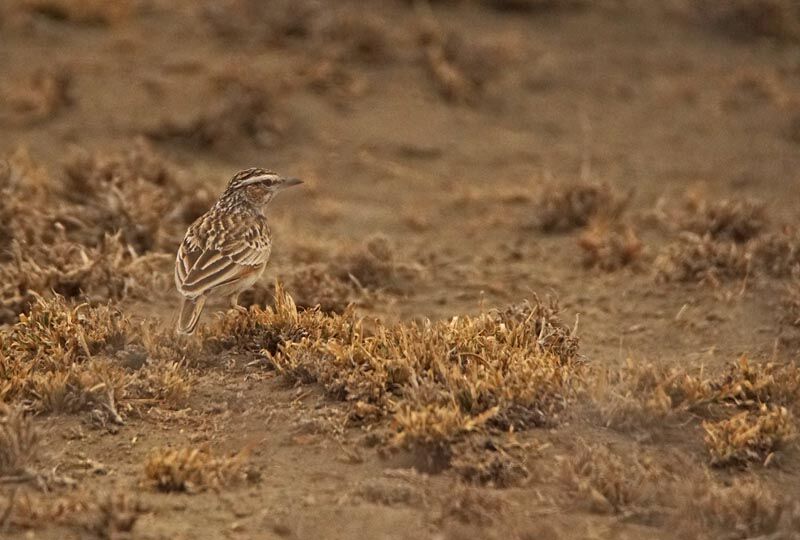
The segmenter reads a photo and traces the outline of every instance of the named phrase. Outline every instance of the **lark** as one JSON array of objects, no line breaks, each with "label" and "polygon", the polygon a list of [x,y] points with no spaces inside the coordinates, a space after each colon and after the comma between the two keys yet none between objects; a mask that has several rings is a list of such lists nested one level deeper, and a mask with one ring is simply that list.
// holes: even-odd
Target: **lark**
[{"label": "lark", "polygon": [[224,192],[210,210],[196,220],[189,228],[178,250],[175,268],[175,282],[182,299],[177,326],[177,333],[192,334],[196,328],[207,299],[211,296],[228,296],[232,308],[238,308],[238,297],[241,292],[251,287],[262,275],[269,259],[272,246],[271,234],[265,213],[266,207],[279,190],[302,183],[300,179],[284,177],[266,169],[251,168],[239,172],[233,176]]}]

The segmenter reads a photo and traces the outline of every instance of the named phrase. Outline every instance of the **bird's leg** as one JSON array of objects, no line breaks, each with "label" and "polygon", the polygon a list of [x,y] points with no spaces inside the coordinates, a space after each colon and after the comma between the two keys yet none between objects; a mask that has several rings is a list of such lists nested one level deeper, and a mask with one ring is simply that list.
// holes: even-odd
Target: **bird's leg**
[{"label": "bird's leg", "polygon": [[234,309],[238,311],[243,313],[247,313],[247,308],[239,305],[238,302],[239,292],[229,295],[229,301],[231,309]]}]

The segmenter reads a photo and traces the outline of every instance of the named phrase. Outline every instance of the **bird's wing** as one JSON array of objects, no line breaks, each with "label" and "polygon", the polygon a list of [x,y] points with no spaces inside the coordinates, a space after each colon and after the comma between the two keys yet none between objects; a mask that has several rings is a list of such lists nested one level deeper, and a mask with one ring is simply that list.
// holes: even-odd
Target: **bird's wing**
[{"label": "bird's wing", "polygon": [[271,247],[265,223],[253,222],[245,225],[240,223],[220,229],[214,228],[191,227],[179,249],[176,262],[175,277],[177,288],[185,296],[191,298],[211,293],[215,288],[241,280],[262,268],[269,258]]}]

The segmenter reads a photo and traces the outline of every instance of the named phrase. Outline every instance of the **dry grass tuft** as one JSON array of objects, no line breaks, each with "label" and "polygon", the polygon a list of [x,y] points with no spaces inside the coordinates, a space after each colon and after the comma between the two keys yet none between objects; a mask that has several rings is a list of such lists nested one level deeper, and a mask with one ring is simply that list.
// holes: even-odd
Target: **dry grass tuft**
[{"label": "dry grass tuft", "polygon": [[[351,419],[362,421],[391,417],[397,445],[444,445],[470,432],[491,430],[523,429],[552,422],[568,400],[578,376],[577,339],[557,318],[558,305],[537,301],[503,311],[445,321],[379,326],[368,335],[361,322],[350,313],[339,316],[322,314],[317,310],[297,311],[292,299],[279,290],[275,310],[251,310],[251,316],[221,330],[222,334],[256,336],[269,361],[282,373],[295,380],[320,383],[331,396],[351,403]],[[370,411],[367,418],[362,417],[363,411]]]},{"label": "dry grass tuft", "polygon": [[420,35],[420,42],[423,48],[423,64],[431,76],[441,95],[447,102],[475,104],[484,96],[491,85],[499,80],[519,51],[519,44],[497,39],[475,39],[475,35],[467,38],[458,33],[445,31],[432,19],[424,22]]},{"label": "dry grass tuft", "polygon": [[624,211],[633,193],[621,193],[606,183],[581,182],[566,185],[555,184],[546,188],[540,196],[535,209],[535,221],[538,228],[546,232],[565,232],[587,226],[593,219],[598,218],[614,223]]},{"label": "dry grass tuft", "polygon": [[715,400],[717,395],[712,382],[703,377],[703,373],[691,374],[678,368],[661,366],[646,362],[638,362],[628,359],[627,363],[617,371],[594,377],[596,397],[604,423],[608,426],[623,430],[638,427],[651,427],[662,424],[670,418],[683,419],[687,413],[701,413]]},{"label": "dry grass tuft", "polygon": [[450,447],[474,433],[501,433],[552,424],[572,397],[581,374],[577,337],[559,320],[557,303],[539,300],[473,317],[455,317],[449,321],[366,325],[349,310],[342,315],[324,314],[317,309],[298,310],[292,298],[278,286],[274,306],[265,310],[252,306],[248,314],[230,313],[217,325],[202,331],[207,349],[238,347],[261,351],[269,364],[291,381],[320,384],[333,398],[347,402],[348,419],[356,424],[388,426],[391,446],[427,449],[443,456],[445,463],[455,456],[458,468],[475,481],[506,484],[526,474],[514,456],[496,444],[494,450],[482,447],[478,461]]},{"label": "dry grass tuft", "polygon": [[144,512],[144,508],[139,501],[132,499],[124,493],[107,494],[98,504],[98,516],[96,521],[92,524],[91,529],[101,538],[112,540],[116,539],[132,531],[140,515]]},{"label": "dry grass tuft", "polygon": [[[321,311],[328,313],[343,313],[349,305],[374,297],[385,291],[398,294],[408,292],[418,281],[426,269],[420,264],[404,260],[386,237],[380,235],[369,238],[362,246],[340,250],[325,263],[297,264],[283,278],[285,288],[291,295],[296,305],[305,308],[319,307]],[[274,287],[257,287],[243,294],[242,300],[245,305],[268,305],[276,292]]]},{"label": "dry grass tuft", "polygon": [[606,221],[594,221],[581,236],[578,241],[579,245],[583,250],[583,265],[589,268],[598,267],[605,271],[614,271],[624,267],[636,266],[640,261],[644,248],[640,239],[632,227],[613,226]]},{"label": "dry grass tuft", "polygon": [[[179,343],[169,334],[160,333],[151,326],[135,325],[118,311],[106,306],[70,305],[61,297],[46,300],[39,296],[28,315],[21,315],[17,324],[0,332],[0,397],[3,401],[18,400],[30,403],[38,410],[72,412],[91,410],[94,418],[102,423],[123,423],[118,403],[129,397],[149,398],[162,403],[177,401],[188,392],[188,376],[181,362],[197,353],[192,348]],[[133,347],[142,349],[142,354],[155,360],[131,374],[117,357]]]},{"label": "dry grass tuft", "polygon": [[28,466],[36,457],[40,440],[39,430],[34,426],[30,417],[20,408],[13,408],[0,402],[0,476],[14,475],[24,472]]},{"label": "dry grass tuft", "polygon": [[504,488],[519,484],[529,476],[529,472],[524,462],[531,449],[520,445],[506,445],[496,438],[488,437],[480,439],[464,441],[453,446],[451,450],[450,468],[469,483],[500,488]]},{"label": "dry grass tuft", "polygon": [[796,430],[793,417],[786,408],[762,406],[757,413],[743,412],[731,418],[715,422],[704,422],[703,427],[706,432],[705,442],[711,457],[711,463],[716,466],[741,465],[751,461],[767,464],[771,461],[773,454],[796,436]]},{"label": "dry grass tuft", "polygon": [[62,197],[77,206],[69,215],[69,222],[82,227],[78,239],[90,245],[98,243],[105,233],[121,232],[123,239],[138,255],[149,251],[173,251],[188,226],[211,202],[211,195],[205,190],[181,185],[172,166],[140,139],[127,151],[117,154],[90,154],[84,151],[76,151],[64,166],[67,181],[61,193]]},{"label": "dry grass tuft", "polygon": [[222,151],[229,151],[243,144],[249,144],[262,148],[275,147],[284,137],[290,126],[290,119],[280,105],[280,92],[273,81],[256,80],[248,75],[233,71],[216,77],[215,83],[218,96],[209,108],[198,112],[196,116],[186,121],[163,120],[160,125],[148,130],[146,134],[150,138],[157,141],[171,140],[205,149],[209,148]]},{"label": "dry grass tuft", "polygon": [[684,423],[697,416],[715,417],[745,408],[754,414],[760,414],[766,406],[771,409],[782,407],[794,408],[800,406],[800,370],[795,363],[780,364],[771,362],[754,364],[743,357],[729,365],[727,370],[715,377],[706,376],[702,368],[693,373],[680,368],[660,366],[650,363],[629,361],[621,369],[592,376],[594,397],[605,425],[619,429],[648,428],[664,425],[665,421],[671,419]]},{"label": "dry grass tuft", "polygon": [[792,516],[791,502],[778,496],[762,482],[755,479],[734,479],[730,485],[722,485],[707,478],[703,481],[688,483],[689,489],[681,509],[676,515],[674,523],[677,537],[724,538],[793,538],[782,534],[797,530],[796,516]]},{"label": "dry grass tuft", "polygon": [[340,281],[354,284],[360,289],[386,289],[396,292],[401,292],[413,283],[422,271],[421,266],[402,261],[396,252],[395,248],[388,238],[381,235],[377,235],[370,238],[358,249],[346,251],[338,255],[334,261],[332,270],[334,274]]},{"label": "dry grass tuft", "polygon": [[800,407],[800,370],[796,363],[779,364],[771,362],[760,364],[753,364],[743,357],[736,362],[731,364],[728,370],[714,386],[718,399],[731,402],[737,406],[754,410],[759,410],[765,405],[773,406],[778,405],[793,407]]},{"label": "dry grass tuft", "polygon": [[725,280],[745,278],[750,273],[752,256],[746,248],[734,242],[718,242],[708,235],[702,236],[688,232],[680,234],[678,240],[669,244],[656,259],[655,264],[658,279],[667,281],[700,282],[715,285]]},{"label": "dry grass tuft", "polygon": [[714,240],[744,243],[756,237],[766,230],[768,221],[764,205],[758,201],[733,199],[725,199],[711,202],[701,198],[694,197],[689,199],[685,214],[679,219],[678,226],[681,230],[691,232],[701,237],[709,237]]},{"label": "dry grass tuft", "polygon": [[626,459],[611,451],[607,446],[582,444],[574,455],[564,460],[562,472],[565,480],[579,495],[584,504],[592,511],[600,513],[618,513],[631,511],[638,507],[643,507],[656,501],[657,492],[656,485],[661,471],[649,468],[646,463],[634,458]]},{"label": "dry grass tuft", "polygon": [[287,277],[286,288],[291,294],[299,307],[308,308],[319,307],[321,311],[328,313],[343,313],[349,305],[353,304],[360,296],[360,292],[354,282],[347,276],[346,280],[342,279],[342,275],[333,273],[329,265],[323,264],[303,266]]},{"label": "dry grass tuft", "polygon": [[463,523],[482,526],[491,526],[497,519],[502,517],[507,505],[506,501],[500,497],[485,489],[466,486],[458,486],[453,493],[450,493],[443,505],[443,516],[447,518],[453,518]]},{"label": "dry grass tuft", "polygon": [[129,150],[116,154],[90,154],[79,150],[64,165],[65,182],[61,182],[35,163],[24,151],[15,152],[0,169],[0,213],[3,223],[0,228],[0,321],[12,323],[18,314],[27,312],[36,295],[47,296],[55,292],[69,298],[87,298],[94,301],[119,300],[129,296],[152,296],[154,291],[166,289],[173,251],[189,224],[209,203],[209,195],[203,190],[191,190],[180,183],[172,167],[140,140]]},{"label": "dry grass tuft", "polygon": [[168,492],[175,491],[194,493],[210,488],[216,489],[244,479],[243,467],[247,457],[246,453],[240,453],[230,457],[214,457],[207,448],[182,448],[180,449],[164,449],[153,454],[146,463],[144,472],[147,479],[151,481],[157,489]]},{"label": "dry grass tuft", "polygon": [[275,305],[262,310],[259,306],[251,306],[249,312],[245,314],[237,312],[226,314],[219,324],[210,328],[205,327],[201,335],[207,349],[214,350],[221,350],[235,347],[263,352],[269,355],[274,355],[280,352],[287,343],[298,342],[307,339],[314,341],[331,339],[337,336],[345,336],[355,331],[357,322],[351,310],[341,315],[327,315],[316,309],[299,310],[291,297],[283,291],[282,286],[276,284]]},{"label": "dry grass tuft", "polygon": [[753,258],[756,265],[767,274],[774,277],[785,277],[800,273],[800,237],[793,229],[787,229],[782,231],[766,234],[751,243],[750,248],[753,254]]}]

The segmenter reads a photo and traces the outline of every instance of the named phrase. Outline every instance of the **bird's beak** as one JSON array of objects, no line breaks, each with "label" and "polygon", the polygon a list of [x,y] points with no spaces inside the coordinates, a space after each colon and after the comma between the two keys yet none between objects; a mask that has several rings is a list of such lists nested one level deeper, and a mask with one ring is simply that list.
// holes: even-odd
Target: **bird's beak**
[{"label": "bird's beak", "polygon": [[283,178],[281,182],[276,185],[276,190],[281,190],[293,186],[298,185],[303,183],[303,181],[297,178]]}]

